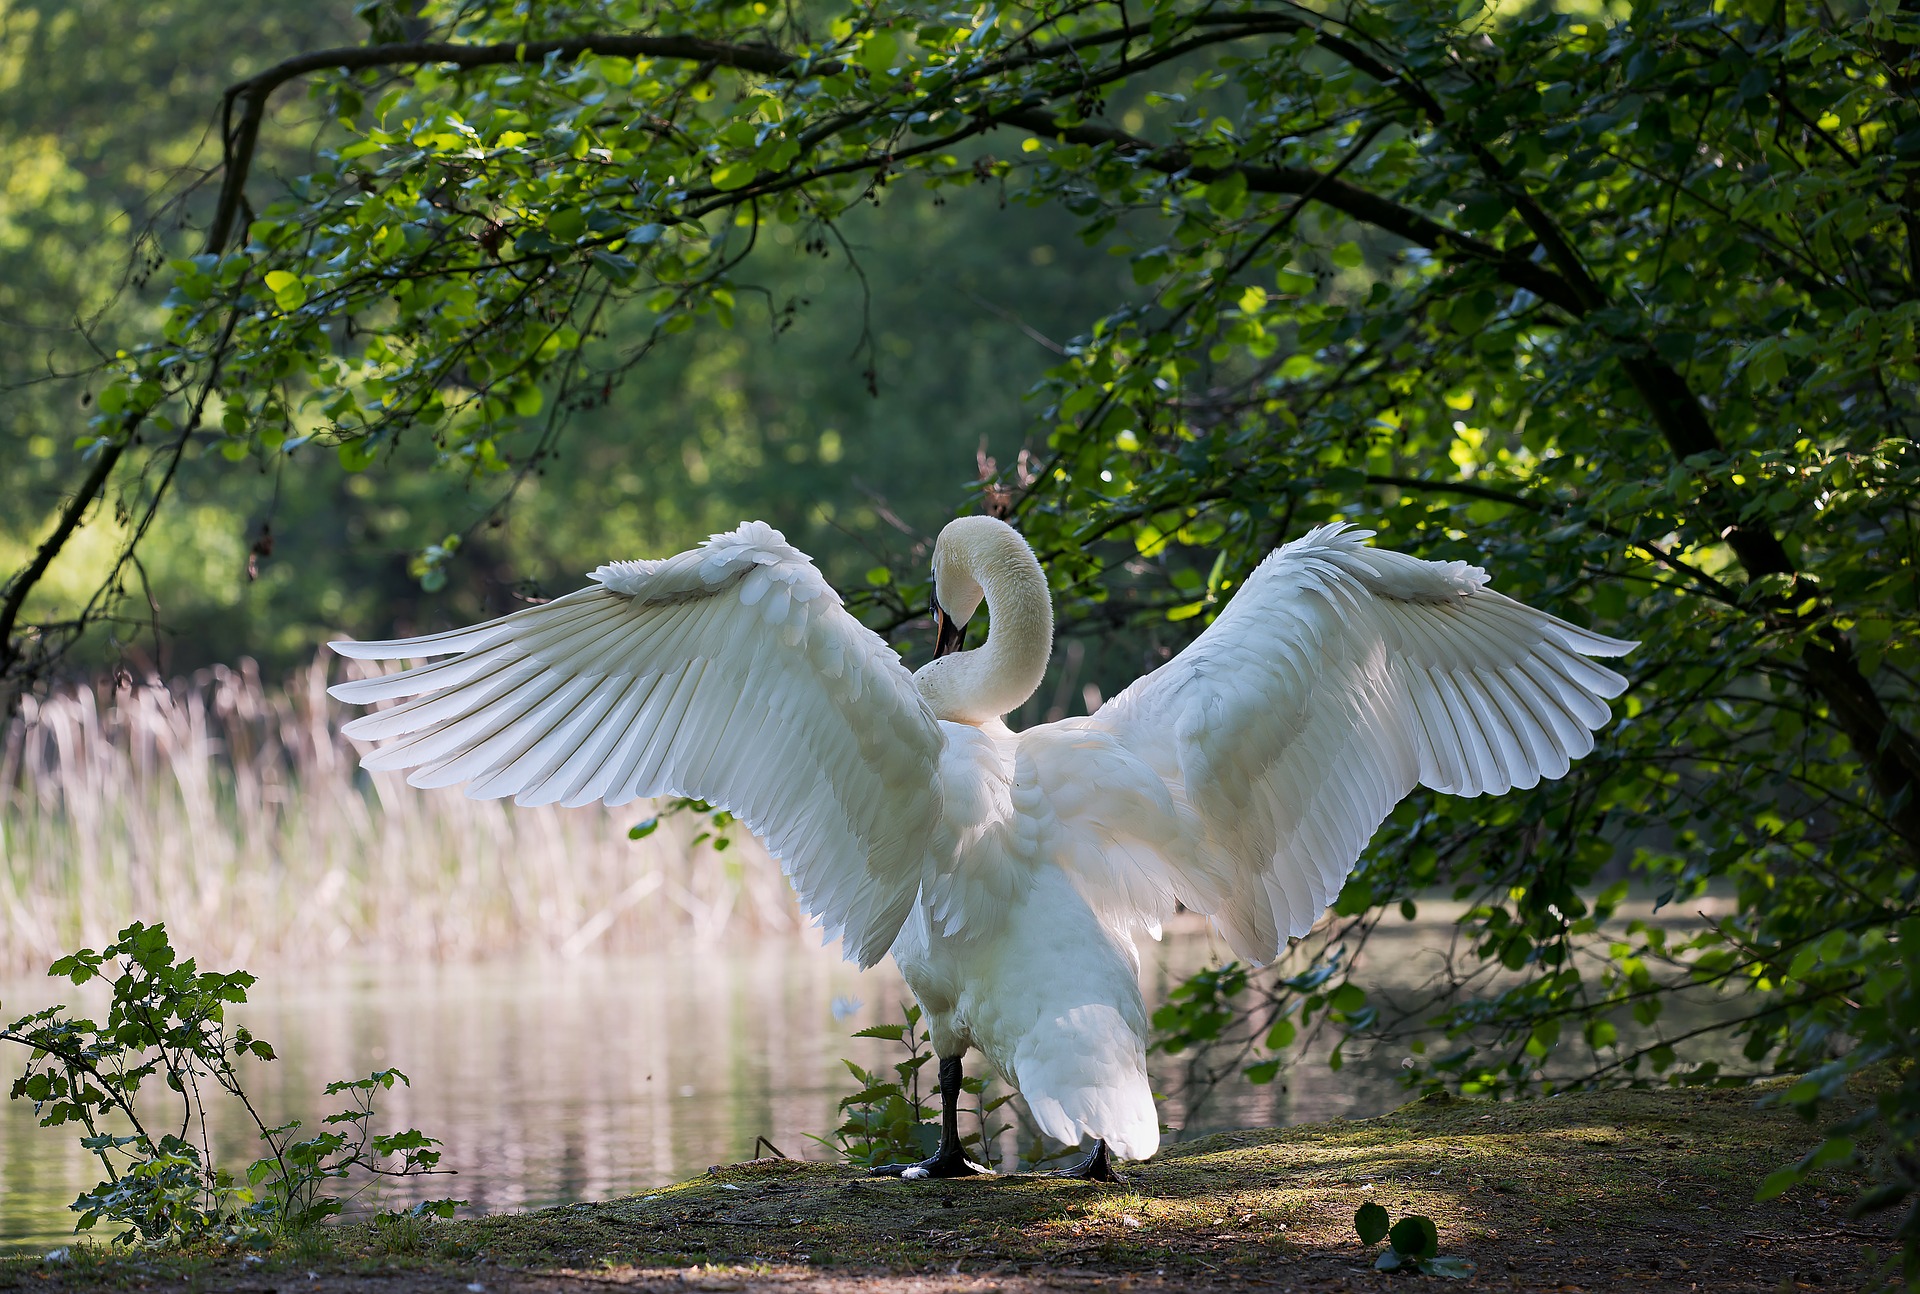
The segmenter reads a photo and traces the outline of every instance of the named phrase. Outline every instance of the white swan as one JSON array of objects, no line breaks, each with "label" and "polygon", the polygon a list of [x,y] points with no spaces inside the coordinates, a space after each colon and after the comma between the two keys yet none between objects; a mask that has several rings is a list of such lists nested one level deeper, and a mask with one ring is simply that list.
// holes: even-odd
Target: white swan
[{"label": "white swan", "polygon": [[[671,794],[702,798],[736,812],[782,861],[805,907],[863,968],[891,951],[923,1008],[940,1066],[943,1145],[908,1176],[968,1174],[955,1123],[963,1053],[977,1048],[1024,1097],[1049,1137],[1096,1144],[1076,1175],[1111,1177],[1108,1155],[1146,1159],[1160,1138],[1145,1066],[1146,1022],[1133,937],[1184,906],[1209,916],[1236,956],[1265,963],[1314,924],[1383,818],[1417,784],[1465,796],[1531,786],[1588,752],[1625,680],[1587,659],[1633,648],[1492,592],[1482,570],[1362,546],[1372,532],[1325,525],[1272,553],[1189,648],[1088,716],[1012,732],[1001,720],[1037,689],[1052,650],[1052,616],[1046,579],[1025,540],[999,520],[968,516],[945,527],[934,550],[936,658],[916,674],[847,611],[808,558],[756,521],[669,559],[603,565],[588,588],[472,628],[396,641],[332,643],[350,658],[452,658],[330,689],[343,702],[409,701],[353,720],[346,734],[385,741],[363,760],[368,769],[410,769],[415,787],[467,786],[467,795],[575,805]],[[963,627],[984,597],[992,622],[983,647],[958,651]]]}]

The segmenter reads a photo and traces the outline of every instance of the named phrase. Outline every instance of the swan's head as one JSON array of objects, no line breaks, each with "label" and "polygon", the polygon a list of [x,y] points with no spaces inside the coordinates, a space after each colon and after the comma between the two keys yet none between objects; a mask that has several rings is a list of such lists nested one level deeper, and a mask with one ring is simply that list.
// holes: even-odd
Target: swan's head
[{"label": "swan's head", "polygon": [[932,609],[936,633],[935,658],[960,650],[966,625],[984,598],[983,576],[1015,547],[1031,559],[1031,551],[1019,534],[1001,520],[980,515],[959,518],[945,525],[936,541],[933,557],[934,588]]},{"label": "swan's head", "polygon": [[[1052,614],[1046,578],[1026,541],[1007,523],[985,516],[968,516],[951,521],[938,536],[933,556],[936,659],[918,673],[921,689],[940,717],[978,723],[1018,708],[1038,685],[1051,650]],[[994,620],[986,649],[960,654],[964,628],[983,600],[988,601]]]}]

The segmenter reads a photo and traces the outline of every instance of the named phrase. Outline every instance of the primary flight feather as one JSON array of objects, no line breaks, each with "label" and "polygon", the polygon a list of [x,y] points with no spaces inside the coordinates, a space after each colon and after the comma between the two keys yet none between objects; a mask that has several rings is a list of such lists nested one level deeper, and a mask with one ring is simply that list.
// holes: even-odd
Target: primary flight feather
[{"label": "primary flight feather", "polygon": [[[1002,521],[972,516],[948,524],[934,549],[937,657],[916,674],[850,614],[807,557],[757,521],[668,559],[603,565],[586,589],[472,628],[392,642],[334,642],[334,651],[360,659],[448,659],[330,689],[343,702],[401,701],[346,724],[347,735],[381,743],[362,761],[371,769],[406,769],[415,787],[465,786],[468,796],[578,805],[672,794],[703,799],[737,813],[781,861],[807,911],[864,967],[891,952],[923,1008],[940,1066],[944,1138],[935,1157],[891,1169],[911,1176],[968,1174],[955,1123],[963,1053],[977,1048],[1025,1098],[1044,1132],[1064,1142],[1096,1141],[1077,1175],[1111,1176],[1108,1156],[1147,1158],[1160,1135],[1145,1068],[1146,1022],[1133,937],[1184,906],[1209,917],[1237,956],[1264,963],[1312,927],[1391,808],[1417,785],[1466,796],[1534,786],[1588,752],[1626,680],[1589,658],[1622,655],[1636,645],[1594,633],[1494,592],[1477,566],[1425,561],[1362,544],[1373,532],[1325,525],[1273,552],[1190,647],[1088,716],[1013,732],[1001,721],[1038,687],[1052,649],[1052,616],[1045,577],[1026,542]],[[958,652],[959,630],[984,599],[992,619],[984,646]]]}]

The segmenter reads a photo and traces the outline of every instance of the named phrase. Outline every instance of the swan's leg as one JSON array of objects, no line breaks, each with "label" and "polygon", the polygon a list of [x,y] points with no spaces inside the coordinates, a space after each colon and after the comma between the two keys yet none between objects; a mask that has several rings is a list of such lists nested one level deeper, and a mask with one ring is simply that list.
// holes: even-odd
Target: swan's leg
[{"label": "swan's leg", "polygon": [[1086,1158],[1076,1165],[1049,1174],[1057,1177],[1115,1183],[1123,1180],[1114,1170],[1111,1164],[1109,1149],[1104,1139],[1100,1139]]},{"label": "swan's leg", "polygon": [[911,1178],[947,1178],[991,1174],[989,1170],[967,1160],[962,1150],[958,1127],[958,1105],[962,1081],[962,1062],[959,1056],[940,1059],[938,1069],[942,1108],[941,1138],[939,1148],[934,1156],[918,1163],[884,1165],[872,1169],[870,1175]]}]

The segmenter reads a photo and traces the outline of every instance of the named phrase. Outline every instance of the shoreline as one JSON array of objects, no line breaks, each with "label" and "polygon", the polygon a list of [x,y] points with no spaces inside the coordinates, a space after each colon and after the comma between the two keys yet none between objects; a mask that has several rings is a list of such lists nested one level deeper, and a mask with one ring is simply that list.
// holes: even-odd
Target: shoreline
[{"label": "shoreline", "polygon": [[335,1294],[696,1289],[827,1291],[1037,1290],[1041,1288],[1386,1290],[1397,1277],[1371,1270],[1380,1246],[1362,1246],[1351,1221],[1361,1203],[1434,1219],[1441,1253],[1475,1264],[1458,1288],[1751,1290],[1860,1288],[1893,1251],[1891,1218],[1849,1220],[1846,1209],[1863,1180],[1832,1170],[1764,1205],[1752,1199],[1760,1178],[1813,1145],[1816,1132],[1787,1112],[1754,1105],[1765,1089],[1581,1093],[1510,1103],[1424,1098],[1378,1118],[1222,1133],[1169,1146],[1114,1187],[1024,1175],[930,1183],[868,1178],[851,1166],[771,1159],[728,1165],[643,1196],[463,1220],[362,1221],[287,1240],[260,1255],[214,1251],[114,1254],[103,1245],[74,1244],[63,1262],[33,1256],[0,1258],[0,1289],[210,1291]]}]

